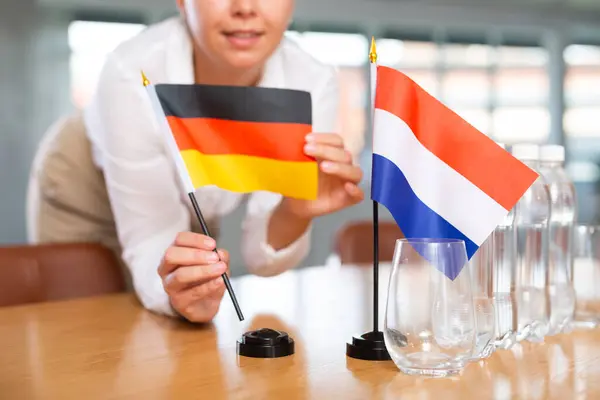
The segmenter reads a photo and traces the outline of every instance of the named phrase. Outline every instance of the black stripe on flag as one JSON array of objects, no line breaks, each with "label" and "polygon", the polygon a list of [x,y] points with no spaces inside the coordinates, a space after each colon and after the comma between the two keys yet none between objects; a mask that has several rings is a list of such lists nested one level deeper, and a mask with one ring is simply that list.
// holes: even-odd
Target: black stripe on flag
[{"label": "black stripe on flag", "polygon": [[257,87],[203,85],[158,84],[154,87],[166,116],[172,116],[180,118],[207,118],[240,121],[285,123],[312,124],[312,109],[311,96],[309,92],[288,89]]}]

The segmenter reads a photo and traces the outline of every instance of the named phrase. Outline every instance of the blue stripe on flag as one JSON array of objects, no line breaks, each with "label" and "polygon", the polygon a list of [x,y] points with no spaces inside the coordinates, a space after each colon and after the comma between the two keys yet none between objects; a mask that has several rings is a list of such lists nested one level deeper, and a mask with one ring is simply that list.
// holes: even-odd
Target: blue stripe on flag
[{"label": "blue stripe on flag", "polygon": [[[407,239],[423,238],[428,239],[461,239],[465,242],[468,260],[478,250],[478,246],[461,232],[422,202],[414,192],[400,169],[388,159],[378,154],[373,154],[371,193],[371,199],[385,206],[390,212]],[[443,266],[436,266],[449,278],[454,280],[465,265],[450,262]]]}]

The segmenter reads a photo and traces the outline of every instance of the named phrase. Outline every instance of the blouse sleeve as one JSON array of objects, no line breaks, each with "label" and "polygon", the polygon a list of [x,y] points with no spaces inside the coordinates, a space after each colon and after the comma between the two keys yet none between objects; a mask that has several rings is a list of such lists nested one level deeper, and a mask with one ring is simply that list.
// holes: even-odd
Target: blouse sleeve
[{"label": "blouse sleeve", "polygon": [[118,59],[109,57],[100,76],[97,93],[85,114],[87,129],[101,163],[121,245],[123,249],[123,258],[131,274],[135,290],[141,302],[147,309],[160,313],[175,315],[157,271],[164,253],[179,231],[190,230],[189,214],[182,201],[174,165],[167,156],[148,97],[141,83],[139,74],[122,67]]}]

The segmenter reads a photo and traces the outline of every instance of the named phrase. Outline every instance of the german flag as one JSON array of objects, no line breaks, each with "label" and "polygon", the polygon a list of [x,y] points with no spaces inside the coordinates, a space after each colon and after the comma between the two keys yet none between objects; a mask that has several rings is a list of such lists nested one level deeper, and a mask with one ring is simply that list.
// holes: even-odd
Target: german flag
[{"label": "german flag", "polygon": [[296,90],[271,88],[173,84],[146,85],[163,131],[167,134],[169,146],[176,158],[180,176],[189,192],[206,185],[214,185],[223,189],[240,193],[247,193],[255,191],[268,191],[299,199],[316,199],[318,167],[315,159],[304,154],[305,136],[312,131],[312,109],[310,93]]}]

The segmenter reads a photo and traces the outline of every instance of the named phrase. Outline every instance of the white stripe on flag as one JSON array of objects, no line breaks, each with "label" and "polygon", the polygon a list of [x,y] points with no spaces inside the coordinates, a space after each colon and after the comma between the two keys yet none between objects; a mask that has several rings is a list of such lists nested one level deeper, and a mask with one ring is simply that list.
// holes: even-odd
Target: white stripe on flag
[{"label": "white stripe on flag", "polygon": [[476,244],[480,246],[508,212],[494,200],[449,166],[432,153],[420,143],[408,125],[398,117],[381,109],[375,109],[374,117],[373,152],[386,158],[396,165],[402,172],[418,198],[433,211],[450,223]]},{"label": "white stripe on flag", "polygon": [[195,189],[188,172],[176,142],[174,138],[169,124],[158,98],[154,85],[148,85],[146,88],[149,95],[150,101],[159,125],[159,127],[166,141],[168,149],[174,162],[175,162],[177,171],[182,184],[187,193],[195,192]]}]

